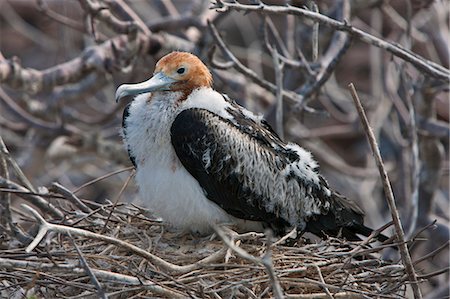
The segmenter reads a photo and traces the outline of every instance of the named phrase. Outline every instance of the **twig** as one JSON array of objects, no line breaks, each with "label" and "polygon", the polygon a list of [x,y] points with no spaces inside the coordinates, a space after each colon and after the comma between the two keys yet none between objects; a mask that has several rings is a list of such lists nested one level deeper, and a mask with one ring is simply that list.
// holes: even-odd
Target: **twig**
[{"label": "twig", "polygon": [[26,188],[16,183],[1,177],[0,178],[0,187],[12,189],[16,190],[21,191],[18,195],[31,203],[36,206],[43,211],[59,219],[64,219],[64,214],[56,207],[43,198],[39,196],[34,192],[31,192]]},{"label": "twig", "polygon": [[94,179],[78,187],[71,192],[76,193],[78,192],[86,187],[105,179],[117,174],[134,169],[134,166],[129,166],[131,167],[128,167],[111,172]]},{"label": "twig", "polygon": [[95,72],[103,73],[108,73],[116,69],[121,69],[124,65],[128,65],[138,53],[139,49],[139,42],[131,42],[126,35],[119,35],[99,45],[86,48],[81,55],[71,60],[44,70],[39,70],[22,67],[18,59],[16,58],[0,61],[0,83],[5,83],[14,88],[23,90],[31,94],[35,94],[44,91],[49,91],[56,86],[79,82],[89,74]]},{"label": "twig", "polygon": [[108,297],[100,284],[97,278],[88,264],[82,253],[76,244],[70,233],[68,233],[68,235],[72,243],[75,248],[80,259],[80,262],[86,273],[97,290],[97,294],[100,298],[105,299],[109,298]]},{"label": "twig", "polygon": [[[65,134],[70,132],[73,133],[79,130],[71,126],[65,126],[58,124],[56,124],[41,120],[30,114],[21,107],[0,87],[0,101],[2,101],[12,113],[14,115],[32,127],[38,129],[43,130],[57,134]],[[0,62],[0,82],[1,80],[1,67],[2,62]]]},{"label": "twig", "polygon": [[358,96],[354,85],[350,82],[349,88],[361,121],[368,138],[376,163],[380,173],[386,198],[393,220],[397,238],[399,243],[399,249],[402,259],[404,265],[408,275],[414,295],[415,299],[420,299],[422,297],[417,278],[408,249],[407,245],[405,241],[405,237],[398,211],[396,207],[395,201],[393,193],[386,170],[385,170],[378,145]]},{"label": "twig", "polygon": [[12,26],[17,32],[41,47],[45,48],[46,50],[51,51],[58,47],[58,41],[55,39],[50,37],[36,27],[23,20],[22,18],[11,5],[9,1],[3,1],[1,4],[2,18]]},{"label": "twig", "polygon": [[93,20],[97,18],[107,25],[113,30],[117,33],[122,34],[128,34],[131,38],[136,38],[138,27],[137,23],[133,21],[122,21],[115,17],[107,7],[94,0],[80,0],[79,2],[85,11],[90,15]]},{"label": "twig", "polygon": [[46,0],[37,0],[37,4],[39,11],[43,13],[48,17],[52,19],[57,22],[76,30],[84,33],[86,32],[85,28],[82,23],[78,22],[63,15],[57,13],[50,9],[45,1]]},{"label": "twig", "polygon": [[314,268],[315,268],[318,274],[320,281],[323,285],[322,287],[326,294],[327,294],[328,298],[332,299],[334,298],[332,294],[330,292],[326,284],[321,271],[319,267],[315,264],[314,263]]},{"label": "twig", "polygon": [[125,182],[121,188],[114,201],[113,200],[113,205],[104,224],[102,231],[102,233],[105,233],[107,228],[108,223],[117,205],[119,200],[123,193],[125,189],[128,185],[132,178],[135,174],[135,169],[133,169]]},{"label": "twig", "polygon": [[284,6],[270,5],[266,5],[261,2],[257,5],[248,5],[242,4],[236,1],[230,2],[216,1],[215,9],[216,8],[221,11],[233,10],[251,12],[256,12],[274,14],[291,14],[304,17],[333,28],[340,31],[345,31],[364,42],[384,49],[410,63],[420,70],[431,76],[450,82],[450,71],[443,67],[424,58],[419,55],[408,50],[392,42],[388,42],[380,38],[374,36],[362,30],[352,26],[345,20],[343,21],[338,21],[327,16],[294,6],[288,5]]},{"label": "twig", "polygon": [[274,242],[272,246],[276,246],[280,244],[283,244],[287,239],[291,238],[295,238],[296,235],[297,237],[297,229],[295,226],[293,229],[278,240],[275,242]]},{"label": "twig", "polygon": [[215,232],[223,241],[227,246],[227,247],[231,249],[235,252],[241,257],[254,263],[258,265],[262,265],[265,267],[269,277],[272,283],[272,286],[275,298],[284,298],[283,292],[275,273],[272,262],[271,258],[270,249],[270,244],[268,239],[267,244],[266,252],[263,258],[258,258],[250,254],[243,249],[238,247],[229,240],[226,236],[221,228],[217,226],[213,226]]},{"label": "twig", "polygon": [[[99,278],[118,283],[125,284],[137,285],[168,298],[185,298],[185,296],[180,293],[158,285],[150,281],[140,279],[136,277],[108,271],[96,269],[91,269],[92,273],[94,274]],[[56,263],[46,263],[21,260],[17,260],[0,257],[0,267],[8,269],[29,269],[40,272],[57,269],[62,270],[69,270],[74,273],[79,274],[84,274],[85,270],[76,266],[71,264]]]},{"label": "twig", "polygon": [[[10,210],[11,202],[11,193],[2,193],[0,196],[0,225],[7,227],[10,227],[11,231],[15,231],[15,225],[12,221],[11,208]],[[9,173],[7,165],[6,155],[7,149],[5,145],[1,136],[0,137],[0,177],[4,177],[7,180],[9,180]]]},{"label": "twig", "polygon": [[277,88],[276,91],[276,103],[277,101],[276,110],[276,131],[282,140],[284,137],[284,129],[283,122],[284,124],[283,111],[283,73],[284,63],[280,61],[279,56],[277,49],[273,47],[274,48],[270,48],[273,59],[274,68],[275,72],[275,79]]},{"label": "twig", "polygon": [[223,249],[195,263],[189,265],[181,266],[170,263],[136,246],[112,237],[102,235],[85,230],[62,225],[54,224],[48,222],[34,209],[27,205],[24,204],[21,206],[33,215],[40,225],[38,233],[33,241],[25,250],[27,252],[31,252],[40,242],[46,234],[49,231],[66,234],[70,233],[77,236],[80,236],[91,239],[100,240],[123,248],[146,259],[157,266],[162,268],[171,273],[183,274],[200,268],[205,264],[215,261],[223,257],[225,250]]},{"label": "twig", "polygon": [[[400,77],[403,82],[402,86],[404,90],[403,92],[409,111],[410,118],[409,119],[410,123],[409,125],[410,141],[409,150],[411,154],[410,162],[411,180],[411,186],[412,190],[411,199],[411,206],[409,226],[407,235],[411,236],[417,227],[419,212],[419,194],[420,176],[421,162],[419,158],[419,145],[416,121],[417,120],[416,109],[411,96],[411,90],[407,90],[413,88],[412,84],[406,74],[402,71]],[[410,8],[410,3],[406,6]]]},{"label": "twig", "polygon": [[[312,35],[312,60],[313,62],[317,61],[319,54],[319,26],[320,26],[319,22],[314,22],[313,26]],[[319,13],[319,10],[317,4],[314,2],[311,3],[312,7],[311,11],[316,12],[314,13]]]},{"label": "twig", "polygon": [[[277,89],[276,85],[262,78],[252,70],[243,65],[233,54],[228,48],[218,32],[215,26],[210,22],[208,22],[208,27],[214,39],[226,58],[228,58],[232,63],[231,65],[239,72],[243,74],[259,85],[272,92],[276,93]],[[294,103],[299,104],[303,103],[303,97],[300,96],[291,91],[284,90],[282,95]],[[230,64],[226,64],[227,68]],[[214,56],[211,53],[210,57]],[[222,63],[222,68],[224,66]]]},{"label": "twig", "polygon": [[126,16],[129,21],[133,21],[139,28],[146,37],[150,37],[151,36],[151,32],[144,22],[139,16],[125,1],[121,0],[106,0],[105,2],[112,8],[116,11],[120,11],[122,14]]},{"label": "twig", "polygon": [[432,258],[438,254],[440,252],[445,249],[448,249],[448,247],[450,243],[450,241],[447,241],[439,247],[431,252],[425,255],[414,261],[415,266],[416,265],[428,259]]},{"label": "twig", "polygon": [[[330,77],[337,65],[349,48],[351,43],[350,35],[344,32],[336,32],[333,36],[326,52],[320,60],[320,70],[315,71],[314,75],[309,77],[306,83],[305,83],[299,88],[294,91],[298,92],[303,98],[308,99],[324,85]],[[340,8],[341,16],[344,20],[348,18],[350,13],[350,9],[348,1],[342,1],[342,4]],[[295,110],[303,109],[298,104]],[[302,104],[306,106],[306,103]]]},{"label": "twig", "polygon": [[[34,187],[25,175],[20,167],[10,154],[3,140],[0,135],[0,153],[3,158],[7,160],[12,167],[14,171],[15,174],[21,183],[25,185],[31,192],[36,192],[35,188]],[[9,180],[9,176],[4,177],[8,180]]]},{"label": "twig", "polygon": [[283,290],[281,287],[279,280],[276,275],[272,260],[272,238],[273,238],[271,230],[266,230],[265,235],[266,233],[266,251],[262,258],[261,257],[262,262],[266,269],[273,287],[273,290],[275,298],[280,299],[284,298]]},{"label": "twig", "polygon": [[56,182],[53,182],[50,191],[61,194],[62,195],[66,198],[73,202],[73,203],[85,213],[91,213],[92,211],[93,210],[86,205],[72,192],[60,184]]},{"label": "twig", "polygon": [[[327,293],[315,293],[313,294],[287,294],[287,298],[292,299],[328,299],[329,297]],[[340,292],[338,293],[334,293],[332,298],[337,299],[359,299],[363,298],[361,294],[356,294],[352,292]]]},{"label": "twig", "polygon": [[428,279],[435,276],[445,273],[449,273],[450,271],[450,267],[446,267],[446,268],[432,272],[431,273],[418,275],[418,278],[421,279]]}]

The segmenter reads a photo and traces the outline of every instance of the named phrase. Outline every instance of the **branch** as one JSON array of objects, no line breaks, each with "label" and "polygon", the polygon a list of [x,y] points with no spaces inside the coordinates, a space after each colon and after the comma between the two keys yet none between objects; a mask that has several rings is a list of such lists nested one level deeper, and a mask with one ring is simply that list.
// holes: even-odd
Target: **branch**
[{"label": "branch", "polygon": [[75,236],[80,236],[85,238],[98,240],[115,245],[131,252],[144,258],[155,265],[171,273],[180,274],[184,274],[201,268],[205,264],[213,262],[220,259],[224,256],[225,250],[224,248],[215,253],[195,263],[183,266],[176,265],[168,262],[136,246],[115,238],[99,234],[89,231],[77,228],[61,225],[49,223],[34,209],[27,205],[24,204],[21,206],[33,215],[40,225],[38,233],[33,241],[25,250],[27,252],[31,252],[40,242],[46,234],[48,232],[52,232],[66,234],[71,234]]},{"label": "branch", "polygon": [[378,147],[376,139],[368,121],[354,86],[351,82],[349,86],[350,91],[363,126],[366,133],[377,165],[380,173],[386,198],[393,220],[397,238],[399,243],[399,250],[412,287],[415,299],[421,299],[422,297],[417,278],[408,249],[398,210],[397,210],[393,193],[386,170],[385,170],[379,148]]},{"label": "branch", "polygon": [[[159,285],[157,285],[153,282],[148,280],[143,280],[136,277],[108,271],[96,269],[91,269],[92,273],[97,277],[111,282],[115,282],[123,284],[140,286],[145,289],[154,292],[167,298],[186,298],[182,294]],[[21,260],[17,260],[0,257],[0,267],[7,269],[29,269],[38,272],[43,272],[51,270],[69,270],[74,273],[79,274],[85,274],[85,270],[72,264],[62,263],[46,263]]]},{"label": "branch", "polygon": [[91,213],[92,209],[87,206],[72,192],[60,184],[56,182],[53,182],[51,188],[48,190],[62,195],[76,205],[79,209],[85,213]]},{"label": "branch", "polygon": [[0,83],[4,83],[13,88],[19,89],[31,94],[35,94],[39,92],[47,92],[57,86],[78,82],[92,72],[108,73],[112,72],[115,68],[119,69],[128,64],[138,54],[139,48],[139,43],[134,40],[129,40],[126,35],[121,35],[104,42],[97,46],[93,46],[85,49],[81,55],[71,60],[44,70],[39,70],[22,67],[18,58],[0,61]]},{"label": "branch", "polygon": [[290,14],[304,17],[324,25],[329,26],[337,30],[348,32],[354,37],[362,41],[372,45],[386,50],[396,56],[414,65],[415,67],[433,77],[441,79],[450,83],[450,71],[447,69],[435,63],[424,58],[419,55],[404,48],[399,45],[392,42],[388,42],[381,39],[350,25],[346,20],[342,21],[338,21],[322,14],[289,5],[283,6],[267,5],[260,2],[256,5],[248,5],[242,4],[236,1],[232,2],[225,2],[220,0],[216,0],[215,8],[223,12],[231,10],[250,12],[255,12],[271,14]]},{"label": "branch", "polygon": [[89,266],[81,251],[77,245],[76,245],[75,241],[69,233],[69,236],[72,243],[75,248],[78,255],[80,259],[80,262],[86,273],[89,277],[92,283],[95,287],[97,290],[97,294],[99,298],[104,299],[108,299],[108,297],[100,284],[95,274],[91,268]]},{"label": "branch", "polygon": [[217,226],[213,226],[214,230],[216,233],[230,249],[237,253],[239,256],[254,263],[258,265],[263,265],[266,269],[267,273],[272,284],[273,291],[275,298],[279,299],[284,298],[283,292],[277,277],[272,263],[270,245],[270,232],[267,236],[267,245],[266,252],[262,258],[258,258],[250,254],[243,249],[237,246],[230,240],[226,236],[222,229]]},{"label": "branch", "polygon": [[[254,82],[268,90],[273,93],[277,93],[277,86],[269,81],[262,79],[252,70],[248,68],[239,61],[228,48],[218,32],[215,26],[210,22],[208,22],[208,27],[214,39],[226,58],[232,61],[226,64],[225,68],[223,63],[221,64],[217,63],[213,60],[211,60],[213,66],[218,66],[222,69],[230,67],[234,67],[237,71],[243,74]],[[290,100],[294,103],[299,104],[303,104],[303,96],[298,95],[291,91],[282,90],[283,96]],[[210,57],[212,57],[214,53],[210,53]]]},{"label": "branch", "polygon": [[[107,6],[103,5],[98,2],[94,0],[79,0],[82,7],[90,16],[93,20],[97,18],[108,26],[117,33],[122,34],[136,35],[139,27],[135,21],[124,21],[120,20],[113,15]],[[148,29],[145,33],[149,33]]]}]

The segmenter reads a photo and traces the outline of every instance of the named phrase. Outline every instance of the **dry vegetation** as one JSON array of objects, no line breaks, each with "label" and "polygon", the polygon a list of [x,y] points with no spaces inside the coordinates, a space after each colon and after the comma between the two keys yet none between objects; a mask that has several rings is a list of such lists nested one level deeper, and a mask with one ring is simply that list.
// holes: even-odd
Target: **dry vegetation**
[{"label": "dry vegetation", "polygon": [[[406,0],[338,1],[260,1],[104,0],[8,0],[0,4],[0,297],[13,298],[132,298],[154,297],[257,298],[279,297],[306,298],[447,298],[449,294],[449,157],[449,5],[447,1]],[[115,88],[123,82],[137,82],[149,78],[156,60],[172,50],[190,51],[201,57],[213,71],[215,87],[255,112],[263,113],[279,134],[308,148],[319,161],[324,175],[334,188],[357,201],[367,213],[367,225],[378,228],[394,220],[394,225],[383,227],[384,233],[394,236],[386,246],[371,241],[350,243],[338,239],[316,240],[309,236],[296,240],[277,240],[263,234],[252,233],[240,235],[226,228],[218,228],[214,236],[202,238],[170,232],[148,211],[140,207],[132,177],[133,171],[119,136],[122,107],[113,100]],[[392,187],[396,205],[389,205],[372,152],[348,87],[349,82],[355,84],[378,144]],[[396,213],[400,216],[407,243],[403,243]],[[399,252],[390,248],[391,244],[399,245]]]}]

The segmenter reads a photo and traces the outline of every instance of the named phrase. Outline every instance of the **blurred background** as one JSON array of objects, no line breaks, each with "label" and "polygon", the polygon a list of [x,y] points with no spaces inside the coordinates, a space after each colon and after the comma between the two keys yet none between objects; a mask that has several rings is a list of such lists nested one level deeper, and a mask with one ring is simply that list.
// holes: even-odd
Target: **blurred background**
[{"label": "blurred background", "polygon": [[[321,165],[321,171],[330,184],[342,194],[357,201],[366,212],[367,226],[379,227],[391,220],[378,172],[348,89],[348,83],[354,83],[378,140],[407,236],[417,238],[411,250],[414,260],[443,246],[433,259],[417,264],[417,269],[429,273],[449,266],[449,81],[433,74],[448,71],[449,65],[449,1],[408,0],[377,1],[263,1],[268,7],[290,5],[321,13],[333,19],[343,20],[365,32],[415,53],[429,69],[419,68],[380,45],[355,35],[336,30],[333,26],[290,13],[268,14],[247,11],[243,5],[259,2],[249,0],[232,7],[211,1],[139,0],[119,1],[105,0],[6,0],[0,2],[0,136],[32,184],[43,193],[56,181],[82,198],[102,202],[109,201],[140,202],[132,179],[121,192],[131,172],[128,158],[120,137],[123,103],[119,105],[114,102],[114,90],[122,83],[139,82],[149,78],[158,59],[173,50],[189,51],[199,56],[213,71],[215,89],[226,94],[251,110],[264,115],[279,134],[311,151]],[[425,287],[427,298],[442,298],[448,294],[448,273],[433,277]],[[83,184],[115,172],[119,172],[80,189]],[[12,206],[17,209],[20,197],[12,195]],[[284,98],[281,105],[277,89]]]}]

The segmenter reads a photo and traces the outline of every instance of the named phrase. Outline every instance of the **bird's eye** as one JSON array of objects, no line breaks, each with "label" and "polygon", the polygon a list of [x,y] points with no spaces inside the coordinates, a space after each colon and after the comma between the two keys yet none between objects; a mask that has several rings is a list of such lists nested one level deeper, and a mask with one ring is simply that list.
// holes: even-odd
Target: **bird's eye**
[{"label": "bird's eye", "polygon": [[185,68],[183,67],[182,67],[178,69],[177,72],[179,74],[183,74],[185,72]]}]

